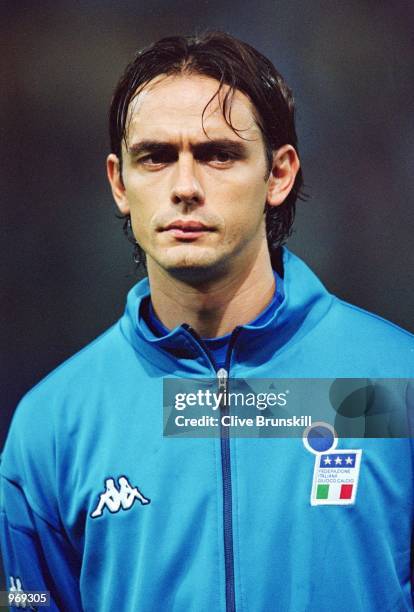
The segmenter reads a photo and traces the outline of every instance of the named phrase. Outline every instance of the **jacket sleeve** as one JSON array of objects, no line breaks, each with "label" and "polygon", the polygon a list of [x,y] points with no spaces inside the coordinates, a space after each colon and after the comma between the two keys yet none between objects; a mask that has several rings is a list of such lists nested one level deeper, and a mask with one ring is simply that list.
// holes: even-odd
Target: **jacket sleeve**
[{"label": "jacket sleeve", "polygon": [[[81,551],[75,548],[61,519],[60,505],[61,501],[61,482],[58,477],[57,430],[62,415],[57,410],[60,404],[59,394],[52,394],[47,385],[41,384],[22,399],[13,416],[0,462],[0,537],[7,588],[36,591],[50,591],[51,610],[82,610],[79,581],[82,560]],[[39,610],[46,609],[39,606]]]},{"label": "jacket sleeve", "polygon": [[34,511],[30,506],[21,487],[0,475],[0,539],[7,590],[38,591],[50,591],[50,610],[82,610],[76,569],[77,563],[71,548],[63,534]]}]

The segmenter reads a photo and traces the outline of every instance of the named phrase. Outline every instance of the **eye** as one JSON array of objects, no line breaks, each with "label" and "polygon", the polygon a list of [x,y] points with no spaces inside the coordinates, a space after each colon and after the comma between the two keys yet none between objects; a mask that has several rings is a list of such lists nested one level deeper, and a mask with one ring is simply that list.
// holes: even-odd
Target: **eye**
[{"label": "eye", "polygon": [[217,151],[216,153],[211,155],[212,161],[216,161],[220,163],[225,163],[233,160],[235,158],[227,151]]},{"label": "eye", "polygon": [[138,159],[138,163],[147,166],[158,166],[170,163],[172,163],[177,160],[177,155],[172,152],[164,151],[166,152],[156,152],[145,155]]},{"label": "eye", "polygon": [[214,164],[218,166],[225,166],[229,165],[239,157],[234,153],[230,151],[224,150],[215,149],[210,151],[201,152],[197,156],[200,161],[206,163],[210,163]]}]

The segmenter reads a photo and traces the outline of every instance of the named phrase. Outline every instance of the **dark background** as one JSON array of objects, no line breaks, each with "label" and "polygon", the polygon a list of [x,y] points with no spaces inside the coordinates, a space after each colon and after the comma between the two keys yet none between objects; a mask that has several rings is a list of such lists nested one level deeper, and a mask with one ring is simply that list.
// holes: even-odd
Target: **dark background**
[{"label": "dark background", "polygon": [[20,397],[49,371],[100,333],[121,315],[127,290],[136,280],[130,245],[124,239],[105,177],[105,157],[108,151],[107,112],[113,88],[123,69],[138,48],[166,35],[221,28],[251,43],[272,59],[295,93],[301,157],[309,201],[298,205],[296,230],[289,246],[306,260],[333,292],[414,332],[413,166],[414,150],[414,5],[412,1],[308,0],[226,2],[222,0],[138,1],[22,1],[1,3],[1,246],[1,413],[0,444],[4,439],[12,413]]}]

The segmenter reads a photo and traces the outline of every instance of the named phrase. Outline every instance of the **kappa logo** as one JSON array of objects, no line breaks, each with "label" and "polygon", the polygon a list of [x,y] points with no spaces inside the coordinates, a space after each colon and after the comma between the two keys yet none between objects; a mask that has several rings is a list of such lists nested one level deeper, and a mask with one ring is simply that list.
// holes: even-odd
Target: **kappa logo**
[{"label": "kappa logo", "polygon": [[10,592],[19,592],[19,593],[23,592],[22,583],[20,578],[18,577],[10,576],[10,584],[11,584],[10,588]]},{"label": "kappa logo", "polygon": [[112,513],[116,513],[121,509],[126,510],[130,509],[136,500],[139,500],[142,505],[146,505],[150,503],[151,500],[147,498],[141,493],[137,487],[132,487],[128,480],[125,476],[120,476],[118,479],[119,488],[116,487],[114,478],[107,478],[105,481],[105,491],[100,494],[98,503],[96,508],[90,515],[93,519],[101,516],[105,507]]},{"label": "kappa logo", "polygon": [[[21,579],[17,576],[9,576],[10,580],[10,585],[9,592],[16,594],[24,594],[25,592],[22,583]],[[13,601],[13,607],[20,608],[26,608],[35,612],[39,609],[37,607],[29,605],[29,604],[26,600],[22,598],[22,601]]]}]

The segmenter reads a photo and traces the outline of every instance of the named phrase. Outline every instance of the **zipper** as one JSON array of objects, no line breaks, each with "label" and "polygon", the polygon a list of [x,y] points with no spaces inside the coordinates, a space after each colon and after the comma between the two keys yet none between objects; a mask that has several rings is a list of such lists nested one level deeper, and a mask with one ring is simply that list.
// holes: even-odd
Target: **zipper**
[{"label": "zipper", "polygon": [[218,388],[219,392],[223,392],[226,397],[227,395],[228,371],[224,368],[220,368],[216,373],[218,381]]},{"label": "zipper", "polygon": [[220,409],[220,434],[222,475],[223,491],[223,523],[225,574],[226,612],[235,612],[235,606],[234,561],[233,540],[232,499],[232,489],[231,466],[230,448],[229,429],[223,427],[221,420],[223,416],[229,415],[229,406],[227,405],[228,391],[228,370],[224,368],[220,368],[217,373],[219,393],[223,393]]},{"label": "zipper", "polygon": [[[221,460],[222,472],[223,494],[223,522],[224,544],[225,578],[225,586],[226,612],[236,612],[235,597],[235,587],[234,564],[232,507],[232,485],[229,428],[223,427],[220,420]],[[232,332],[227,350],[224,368],[217,368],[207,346],[199,335],[189,325],[185,324],[183,326],[197,341],[201,346],[206,354],[216,373],[218,384],[218,390],[223,393],[223,397],[220,408],[221,417],[229,414],[228,397],[230,365],[232,352],[241,327],[236,327]]]},{"label": "zipper", "polygon": [[[235,597],[234,555],[233,542],[233,527],[232,504],[232,483],[229,427],[223,427],[220,421],[221,447],[222,479],[223,485],[223,516],[224,538],[225,571],[226,579],[226,612],[236,612]],[[231,336],[227,351],[225,363],[225,367],[220,369],[217,373],[218,380],[225,400],[222,406],[221,417],[229,414],[228,398],[230,366],[232,352],[234,347],[235,341],[241,328],[236,326]]]}]

